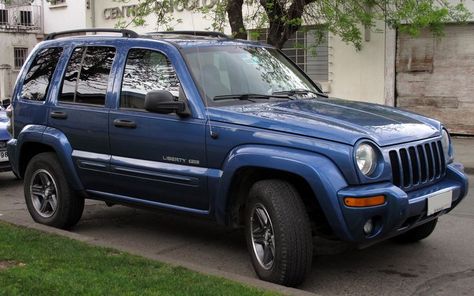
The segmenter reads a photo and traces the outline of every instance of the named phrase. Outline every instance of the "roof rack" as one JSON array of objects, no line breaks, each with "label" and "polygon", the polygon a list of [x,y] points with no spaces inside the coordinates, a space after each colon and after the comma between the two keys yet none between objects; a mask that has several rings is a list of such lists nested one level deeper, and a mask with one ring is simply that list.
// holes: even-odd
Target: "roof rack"
[{"label": "roof rack", "polygon": [[137,33],[131,30],[125,29],[102,28],[101,28],[91,28],[87,29],[81,29],[56,32],[51,33],[46,36],[45,40],[52,40],[56,38],[57,36],[66,35],[70,35],[80,33],[99,33],[103,32],[108,33],[121,33],[123,37],[130,38],[138,38],[139,36]]},{"label": "roof rack", "polygon": [[166,35],[188,35],[204,37],[210,37],[221,38],[230,39],[232,38],[225,34],[220,32],[206,31],[159,31],[157,32],[151,32],[146,34],[149,35],[159,34]]}]

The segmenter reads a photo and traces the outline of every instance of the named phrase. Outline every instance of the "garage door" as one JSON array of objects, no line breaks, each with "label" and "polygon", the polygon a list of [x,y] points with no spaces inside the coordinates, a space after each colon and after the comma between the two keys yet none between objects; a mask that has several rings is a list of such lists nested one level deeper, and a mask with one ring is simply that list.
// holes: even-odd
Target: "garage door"
[{"label": "garage door", "polygon": [[428,31],[417,37],[412,37],[402,33],[398,34],[397,45],[396,84],[396,106],[438,119],[445,123],[451,133],[474,135],[474,24],[467,25],[448,25],[445,30],[445,35],[440,38],[434,38]]}]

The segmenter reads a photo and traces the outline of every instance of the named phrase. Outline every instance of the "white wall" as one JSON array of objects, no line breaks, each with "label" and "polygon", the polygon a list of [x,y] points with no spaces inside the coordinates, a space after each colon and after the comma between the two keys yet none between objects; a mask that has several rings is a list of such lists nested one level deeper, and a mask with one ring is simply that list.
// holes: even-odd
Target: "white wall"
[{"label": "white wall", "polygon": [[37,43],[36,34],[26,33],[0,32],[0,65],[8,65],[12,68],[8,72],[9,79],[1,81],[0,84],[0,93],[5,94],[4,97],[0,97],[0,100],[11,97],[11,94],[15,81],[20,69],[14,69],[14,48],[17,47],[28,48],[28,53],[30,53]]},{"label": "white wall", "polygon": [[43,0],[44,33],[47,34],[53,32],[76,29],[82,29],[86,28],[87,23],[87,19],[86,0],[67,0],[65,4],[52,5]]},{"label": "white wall", "polygon": [[[357,51],[353,45],[344,43],[340,37],[332,35],[329,38],[330,53],[329,62],[329,80],[330,95],[336,97],[347,99],[365,101],[382,104],[385,102],[384,95],[384,85],[385,81],[384,77],[385,67],[385,31],[381,32],[371,32],[370,37],[370,41],[364,42],[361,50]],[[378,24],[381,28],[384,24]]]}]

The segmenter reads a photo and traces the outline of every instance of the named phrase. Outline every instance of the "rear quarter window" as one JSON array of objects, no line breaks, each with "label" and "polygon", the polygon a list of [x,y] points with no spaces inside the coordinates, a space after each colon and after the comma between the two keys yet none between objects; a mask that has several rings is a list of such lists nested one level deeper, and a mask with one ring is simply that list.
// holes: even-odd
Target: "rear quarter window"
[{"label": "rear quarter window", "polygon": [[40,51],[35,57],[25,77],[20,95],[22,99],[36,101],[45,101],[51,81],[59,60],[64,49],[57,47],[52,48],[46,48]]}]

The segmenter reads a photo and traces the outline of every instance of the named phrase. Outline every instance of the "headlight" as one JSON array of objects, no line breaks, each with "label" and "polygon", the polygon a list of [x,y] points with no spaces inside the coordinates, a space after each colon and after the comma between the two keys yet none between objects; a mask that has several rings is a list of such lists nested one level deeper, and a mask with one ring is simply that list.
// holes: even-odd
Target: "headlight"
[{"label": "headlight", "polygon": [[377,157],[376,153],[374,149],[370,144],[366,143],[362,143],[357,147],[356,154],[355,153],[357,165],[360,171],[366,176],[368,176],[372,174],[375,170],[377,166]]},{"label": "headlight", "polygon": [[8,133],[12,136],[13,136],[13,109],[12,105],[9,105],[6,110],[6,114],[9,119],[9,120],[6,127]]},{"label": "headlight", "polygon": [[451,145],[451,141],[450,137],[448,133],[444,128],[442,131],[442,138],[441,140],[443,152],[447,163],[449,161],[452,157]]}]

